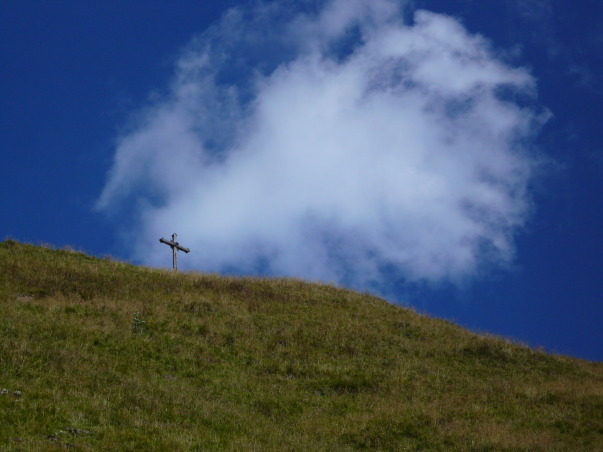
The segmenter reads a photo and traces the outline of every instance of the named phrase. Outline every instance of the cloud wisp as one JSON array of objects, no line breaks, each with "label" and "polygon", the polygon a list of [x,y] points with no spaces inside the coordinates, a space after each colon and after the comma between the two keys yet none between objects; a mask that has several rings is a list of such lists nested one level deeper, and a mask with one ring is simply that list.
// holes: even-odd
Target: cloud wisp
[{"label": "cloud wisp", "polygon": [[421,10],[405,19],[396,2],[386,0],[336,0],[325,3],[319,10],[294,12],[283,3],[260,3],[249,9],[231,9],[221,21],[193,41],[180,58],[170,88],[139,111],[127,132],[118,138],[114,162],[97,207],[129,221],[134,258],[150,265],[166,265],[167,258],[156,239],[176,230],[192,251],[181,264],[204,271],[283,275],[336,282],[360,288],[379,287],[386,277],[409,281],[452,281],[474,276],[483,265],[510,263],[514,256],[513,236],[529,217],[528,187],[534,167],[529,147],[541,115],[520,100],[534,95],[534,81],[524,69],[509,67],[497,60],[486,39],[471,34],[455,19]]}]

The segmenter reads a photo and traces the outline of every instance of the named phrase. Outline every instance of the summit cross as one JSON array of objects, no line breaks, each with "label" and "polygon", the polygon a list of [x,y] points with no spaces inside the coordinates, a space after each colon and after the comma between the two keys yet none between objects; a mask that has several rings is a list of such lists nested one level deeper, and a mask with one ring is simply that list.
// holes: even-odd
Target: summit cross
[{"label": "summit cross", "polygon": [[178,234],[174,233],[171,241],[167,240],[162,237],[159,241],[171,247],[173,254],[173,270],[176,271],[178,270],[177,265],[177,251],[179,250],[189,254],[190,251],[191,250],[182,246],[176,241],[177,235]]}]

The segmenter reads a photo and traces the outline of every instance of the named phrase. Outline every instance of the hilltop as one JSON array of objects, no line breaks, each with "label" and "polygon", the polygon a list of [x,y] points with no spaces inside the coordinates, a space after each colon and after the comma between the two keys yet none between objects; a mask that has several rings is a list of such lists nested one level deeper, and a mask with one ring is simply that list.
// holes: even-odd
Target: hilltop
[{"label": "hilltop", "polygon": [[372,296],[330,286],[289,279],[230,278],[196,273],[181,274],[92,257],[79,252],[51,249],[7,241],[0,244],[0,389],[6,389],[0,396],[0,450],[163,450],[167,451],[214,450],[603,450],[603,364],[548,354],[499,338],[475,334],[447,321],[430,318]]}]

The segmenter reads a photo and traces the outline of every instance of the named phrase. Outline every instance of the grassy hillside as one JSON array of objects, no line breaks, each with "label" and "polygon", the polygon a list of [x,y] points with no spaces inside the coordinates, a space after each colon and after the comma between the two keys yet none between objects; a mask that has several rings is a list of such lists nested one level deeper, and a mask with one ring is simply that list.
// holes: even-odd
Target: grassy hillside
[{"label": "grassy hillside", "polygon": [[370,296],[328,286],[281,279],[240,279],[194,274],[177,274],[94,258],[80,253],[47,249],[9,241],[0,243],[0,389],[8,390],[0,396],[0,450],[191,450],[544,450],[603,450],[603,364],[550,355],[492,337],[476,335],[445,321],[429,318]]}]

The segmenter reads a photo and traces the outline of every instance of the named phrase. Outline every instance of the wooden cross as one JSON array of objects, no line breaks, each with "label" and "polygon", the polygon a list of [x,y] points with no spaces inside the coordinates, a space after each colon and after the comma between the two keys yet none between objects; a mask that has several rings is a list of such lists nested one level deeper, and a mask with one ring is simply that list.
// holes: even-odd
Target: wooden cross
[{"label": "wooden cross", "polygon": [[171,247],[173,254],[173,270],[176,271],[178,270],[177,265],[177,251],[179,250],[189,254],[190,249],[181,246],[176,240],[177,236],[175,232],[172,236],[172,241],[169,241],[163,238],[162,237],[159,241]]}]

